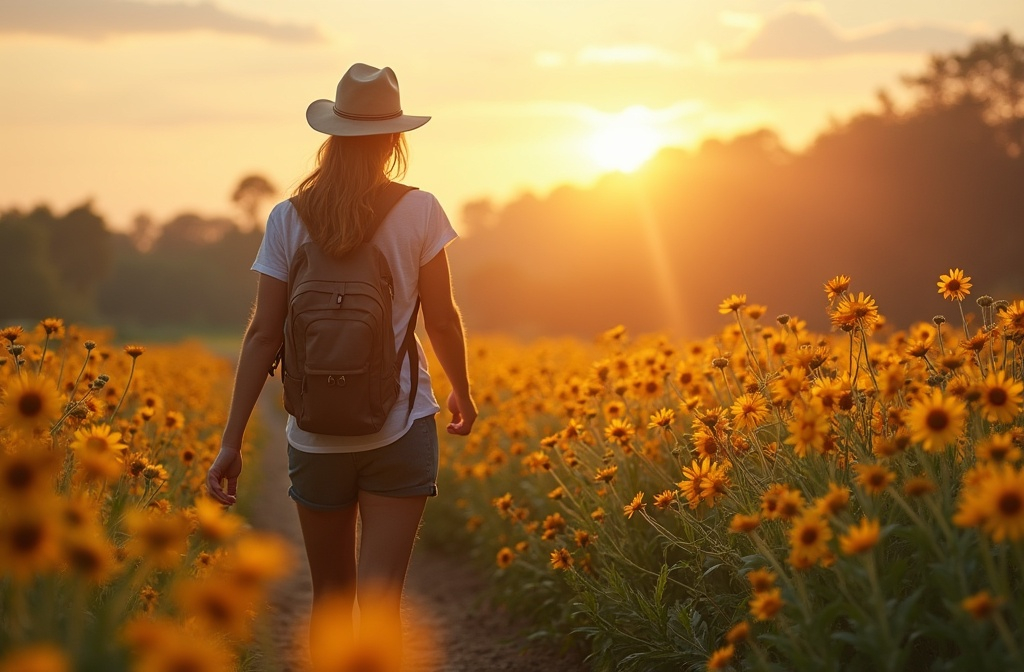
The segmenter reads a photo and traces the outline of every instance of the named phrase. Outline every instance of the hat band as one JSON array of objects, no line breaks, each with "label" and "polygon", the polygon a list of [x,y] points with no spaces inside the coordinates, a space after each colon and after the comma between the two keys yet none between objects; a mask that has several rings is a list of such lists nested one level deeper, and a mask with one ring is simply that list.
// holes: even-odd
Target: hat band
[{"label": "hat band", "polygon": [[333,108],[334,114],[345,119],[369,121],[394,119],[402,116],[403,112],[400,108],[397,112],[378,115],[364,115],[347,113],[340,110],[335,106]]}]

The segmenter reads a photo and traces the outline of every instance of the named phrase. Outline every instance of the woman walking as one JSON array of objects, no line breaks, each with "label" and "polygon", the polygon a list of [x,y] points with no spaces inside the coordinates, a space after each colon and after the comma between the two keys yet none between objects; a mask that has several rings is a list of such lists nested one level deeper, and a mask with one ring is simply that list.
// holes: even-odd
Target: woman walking
[{"label": "woman walking", "polygon": [[[402,588],[427,497],[436,495],[437,440],[434,416],[440,409],[431,391],[430,378],[414,328],[420,304],[426,333],[450,384],[448,433],[467,435],[478,414],[470,391],[463,324],[453,296],[445,246],[457,237],[434,195],[392,183],[404,173],[408,154],[403,133],[422,126],[430,118],[403,114],[394,71],[355,63],[338,83],[336,100],[315,100],[306,111],[309,126],[329,136],[320,148],[316,168],[300,184],[292,198],[275,206],[268,219],[264,240],[252,268],[259,273],[255,308],[243,340],[229,413],[219,453],[209,470],[207,484],[211,497],[228,506],[236,501],[243,431],[283,343],[285,354],[282,370],[289,416],[286,429],[292,498],[296,503],[313,584],[314,616],[324,599],[341,597],[351,605],[360,596],[390,594],[384,607],[398,617]],[[332,404],[332,396],[355,379],[341,374],[315,378],[310,365],[297,372],[294,351],[309,359],[329,342],[344,343],[325,332],[316,340],[303,341],[310,330],[294,328],[289,299],[295,266],[319,255],[344,260],[368,245],[378,248],[386,261],[391,320],[399,379],[396,395],[384,389],[384,414],[354,435],[342,434],[307,416]],[[342,291],[332,298],[332,305],[348,305]],[[345,415],[351,404],[338,404],[337,415]],[[361,537],[357,540],[357,516],[361,521]]]}]

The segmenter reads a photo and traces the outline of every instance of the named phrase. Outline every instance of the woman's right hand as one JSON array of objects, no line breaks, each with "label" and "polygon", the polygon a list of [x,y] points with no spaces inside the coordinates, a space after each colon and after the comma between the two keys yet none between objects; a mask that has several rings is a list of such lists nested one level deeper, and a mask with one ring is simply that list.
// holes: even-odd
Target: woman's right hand
[{"label": "woman's right hand", "polygon": [[470,394],[459,395],[452,391],[449,395],[447,401],[448,410],[452,413],[452,420],[447,426],[448,433],[458,435],[469,435],[478,414],[476,406]]},{"label": "woman's right hand", "polygon": [[[242,459],[240,450],[227,447],[222,447],[208,471],[207,478],[207,488],[209,495],[223,505],[229,506],[236,503],[237,483],[242,467]],[[226,478],[226,493],[221,483]]]}]

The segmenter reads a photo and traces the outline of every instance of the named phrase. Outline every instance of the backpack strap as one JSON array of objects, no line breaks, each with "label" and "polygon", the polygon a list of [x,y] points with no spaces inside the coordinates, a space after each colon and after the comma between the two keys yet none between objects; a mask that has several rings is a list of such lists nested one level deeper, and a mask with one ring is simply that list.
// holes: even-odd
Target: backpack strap
[{"label": "backpack strap", "polygon": [[411,416],[418,390],[419,382],[418,368],[419,354],[415,338],[415,332],[420,306],[420,299],[418,295],[410,318],[402,344],[397,354],[396,367],[400,370],[408,354],[410,369],[410,390],[408,398],[407,418]]}]

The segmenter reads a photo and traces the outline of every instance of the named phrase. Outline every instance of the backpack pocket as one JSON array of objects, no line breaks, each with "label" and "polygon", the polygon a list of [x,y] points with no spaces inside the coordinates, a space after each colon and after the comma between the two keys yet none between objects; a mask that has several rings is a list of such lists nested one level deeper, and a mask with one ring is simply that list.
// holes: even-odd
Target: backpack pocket
[{"label": "backpack pocket", "polygon": [[376,433],[383,427],[387,414],[375,400],[379,395],[379,380],[372,376],[369,366],[342,371],[332,370],[307,370],[301,384],[302,401],[300,415],[296,417],[297,425],[305,431],[322,434],[357,436]]}]

